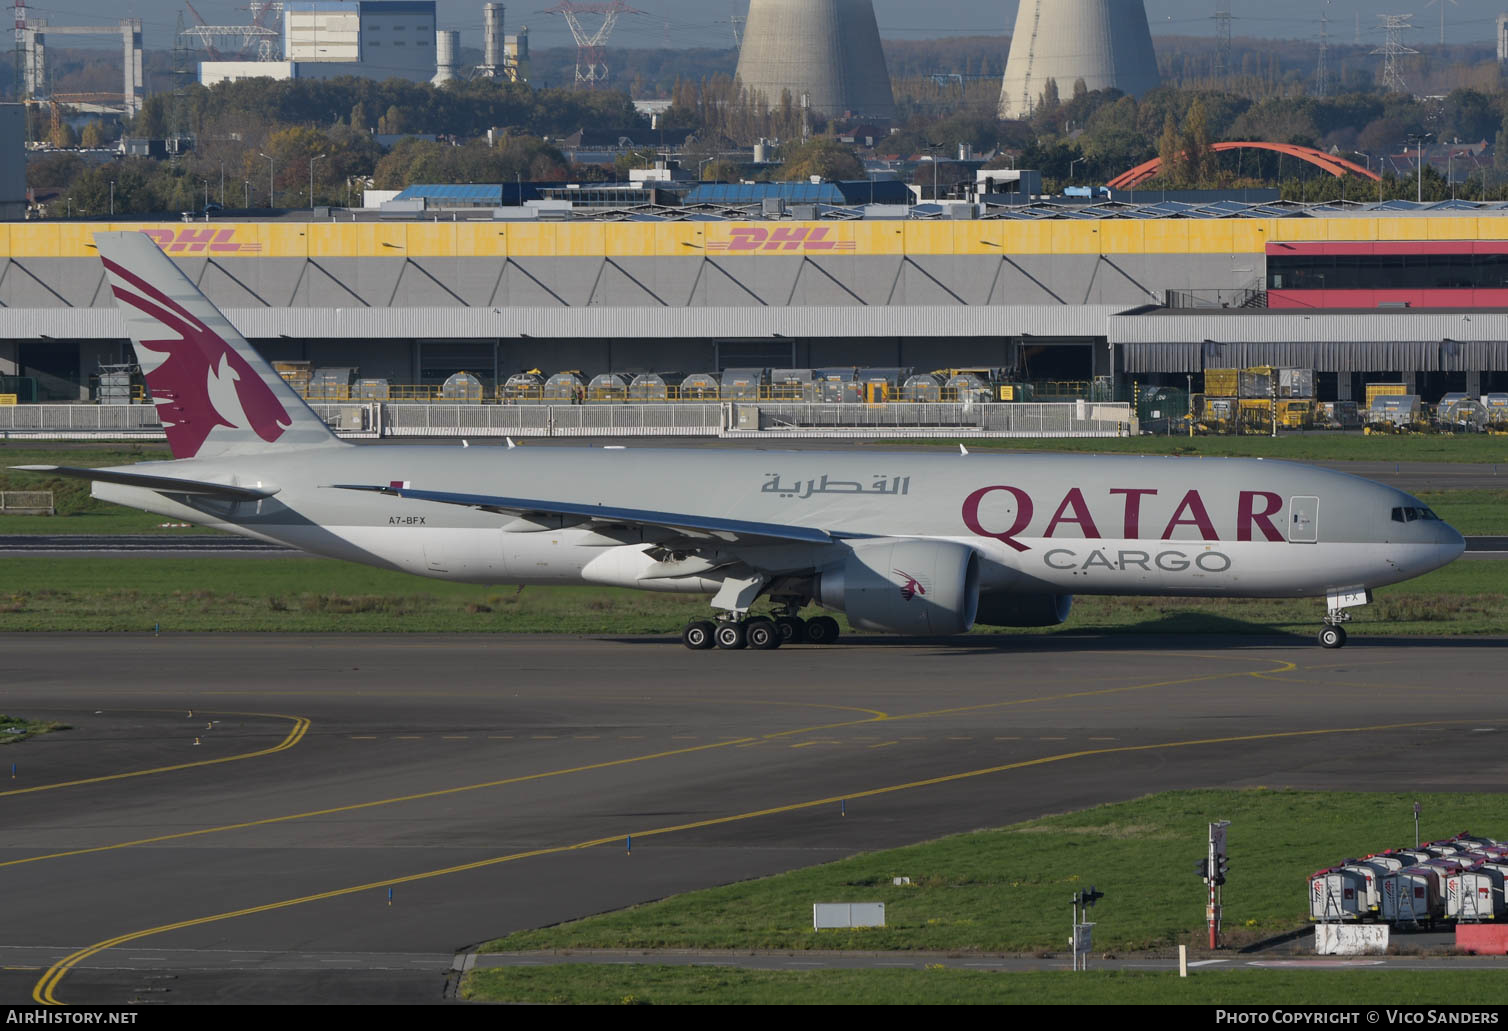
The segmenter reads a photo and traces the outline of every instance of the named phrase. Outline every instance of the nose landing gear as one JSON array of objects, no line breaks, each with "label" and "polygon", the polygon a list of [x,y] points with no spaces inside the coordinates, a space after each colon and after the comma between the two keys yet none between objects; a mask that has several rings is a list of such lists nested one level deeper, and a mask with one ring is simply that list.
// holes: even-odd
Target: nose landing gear
[{"label": "nose landing gear", "polygon": [[1323,648],[1332,649],[1343,647],[1347,638],[1344,628],[1339,625],[1325,625],[1318,634],[1318,641]]},{"label": "nose landing gear", "polygon": [[1345,645],[1347,637],[1343,624],[1350,621],[1352,617],[1348,609],[1364,605],[1373,600],[1369,589],[1329,592],[1326,597],[1327,611],[1323,620],[1324,624],[1318,635],[1318,643],[1325,649],[1338,649]]}]

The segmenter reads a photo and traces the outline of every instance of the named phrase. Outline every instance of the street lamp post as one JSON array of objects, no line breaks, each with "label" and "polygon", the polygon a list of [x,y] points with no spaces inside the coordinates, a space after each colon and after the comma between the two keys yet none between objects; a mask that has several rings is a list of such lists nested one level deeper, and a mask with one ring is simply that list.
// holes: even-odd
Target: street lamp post
[{"label": "street lamp post", "polygon": [[114,195],[116,182],[112,179],[110,182],[110,203],[109,207],[111,218],[114,214]]},{"label": "street lamp post", "polygon": [[1081,158],[1079,159],[1072,159],[1070,163],[1070,171],[1068,179],[1072,184],[1074,173],[1074,168],[1078,163],[1082,163],[1085,159]]},{"label": "street lamp post", "polygon": [[310,158],[309,185],[309,205],[311,209],[314,207],[314,167],[317,161],[327,156],[324,153]]},{"label": "street lamp post", "polygon": [[1422,203],[1422,169],[1424,153],[1423,145],[1426,140],[1433,138],[1433,133],[1417,133],[1408,135],[1408,140],[1415,144],[1416,152],[1417,179],[1416,194],[1416,203]]},{"label": "street lamp post", "polygon": [[269,209],[275,207],[275,162],[273,158],[265,153],[259,152],[259,156],[266,158],[269,162],[269,200],[268,205]]},{"label": "street lamp post", "polygon": [[243,208],[249,210],[250,206],[249,187],[249,179],[243,179]]}]

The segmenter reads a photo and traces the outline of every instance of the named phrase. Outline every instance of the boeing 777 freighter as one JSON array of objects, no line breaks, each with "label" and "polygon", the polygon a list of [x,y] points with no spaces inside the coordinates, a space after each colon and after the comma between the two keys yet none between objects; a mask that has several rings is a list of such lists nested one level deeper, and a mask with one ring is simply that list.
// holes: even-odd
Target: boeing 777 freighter
[{"label": "boeing 777 freighter", "polygon": [[[716,618],[692,621],[681,634],[688,648],[775,648],[784,643],[832,643],[840,629],[832,617],[799,618],[809,603],[844,613],[854,628],[908,635],[959,635],[976,626],[1050,626],[1066,620],[1073,594],[1325,599],[1321,645],[1340,648],[1350,609],[1370,601],[1372,589],[1439,569],[1464,551],[1463,537],[1407,493],[1349,475],[1277,461],[1085,456],[399,446],[357,446],[339,439],[149,238],[137,232],[96,233],[97,246],[175,460],[104,469],[23,467],[92,480],[96,498],[322,555],[456,581],[524,585],[593,584],[707,595]],[[773,617],[750,615],[760,598],[769,599]]]}]

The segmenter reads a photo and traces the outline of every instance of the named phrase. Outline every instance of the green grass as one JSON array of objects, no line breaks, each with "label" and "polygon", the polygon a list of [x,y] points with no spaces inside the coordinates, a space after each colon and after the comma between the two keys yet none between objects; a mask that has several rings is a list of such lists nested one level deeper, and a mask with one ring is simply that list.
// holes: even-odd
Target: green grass
[{"label": "green grass", "polygon": [[166,445],[109,444],[44,448],[32,445],[0,444],[0,490],[51,490],[54,495],[56,516],[0,516],[0,534],[75,534],[208,533],[203,528],[163,528],[164,517],[95,500],[90,495],[90,482],[66,477],[13,471],[11,465],[51,465],[102,467],[172,459]]},{"label": "green grass", "polygon": [[0,714],[0,745],[17,743],[33,736],[64,730],[71,729],[68,725],[57,722],[28,720],[21,717]]},{"label": "green grass", "polygon": [[[1301,461],[1353,461],[1430,462],[1504,464],[1508,476],[1508,437],[1496,435],[1365,436],[1351,433],[1289,433],[1276,438],[1257,436],[1221,436],[1191,437],[1142,436],[1127,438],[969,439],[963,442],[970,451],[997,450],[1028,452],[1083,452],[1106,454],[1180,455],[1214,457],[1260,457]],[[959,441],[927,441],[927,445],[947,446],[956,452]],[[915,440],[885,442],[915,446]]]},{"label": "green grass", "polygon": [[[1226,944],[1239,946],[1307,926],[1307,875],[1340,859],[1413,841],[1412,804],[1422,803],[1427,839],[1469,830],[1494,836],[1508,835],[1508,825],[1481,826],[1483,813],[1503,814],[1508,795],[1353,793],[1255,789],[1170,792],[995,829],[954,836],[678,896],[553,927],[516,933],[482,946],[485,952],[588,948],[643,949],[912,950],[946,952],[1060,953],[1066,946],[1067,903],[1074,892],[1093,884],[1105,894],[1093,911],[1096,951],[1170,950],[1180,942],[1198,947],[1204,932],[1205,889],[1192,867],[1205,853],[1208,821],[1227,818],[1231,875],[1224,894]],[[815,931],[810,927],[813,902],[884,902],[885,928]],[[654,862],[655,839],[644,838],[632,861]],[[893,886],[896,876],[911,877],[911,886]]]},{"label": "green grass", "polygon": [[[142,631],[159,624],[166,631],[527,632],[670,634],[710,612],[704,598],[600,587],[491,587],[453,583],[327,559],[305,558],[233,559],[218,558],[124,559],[16,557],[0,559],[0,631]],[[1204,599],[1082,596],[1076,599],[1071,619],[1061,627],[1019,631],[981,628],[975,633],[1298,633],[1307,636],[1319,625],[1320,603],[1314,600]],[[1355,611],[1354,634],[1473,635],[1508,634],[1508,567],[1501,561],[1458,562],[1420,578],[1379,591],[1376,604]]]},{"label": "green grass", "polygon": [[475,970],[466,975],[460,992],[467,1001],[606,1005],[697,1004],[777,1004],[902,1005],[941,1004],[1112,1005],[1135,1004],[1248,1005],[1280,1003],[1284,1006],[1500,1005],[1508,1000],[1508,977],[1488,971],[1334,970],[1225,970],[1196,972],[1182,979],[1175,972],[993,972],[940,967],[917,970],[764,971],[719,967],[575,965]]},{"label": "green grass", "polygon": [[[1463,534],[1470,536],[1480,535],[1495,536],[1508,535],[1508,490],[1466,490],[1454,489],[1418,492],[1417,496],[1432,508],[1444,520]],[[1508,476],[1508,463],[1503,469]]]}]

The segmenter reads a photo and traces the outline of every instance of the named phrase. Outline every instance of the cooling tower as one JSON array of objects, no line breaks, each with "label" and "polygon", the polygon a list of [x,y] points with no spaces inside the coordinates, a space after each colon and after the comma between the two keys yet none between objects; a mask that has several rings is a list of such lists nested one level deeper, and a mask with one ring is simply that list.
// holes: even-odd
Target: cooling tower
[{"label": "cooling tower", "polygon": [[751,0],[736,72],[744,87],[763,93],[771,107],[779,105],[783,91],[789,90],[794,102],[800,105],[804,94],[810,111],[822,117],[837,117],[849,112],[868,118],[895,119],[895,106],[871,0]]},{"label": "cooling tower", "polygon": [[1090,91],[1112,87],[1137,96],[1157,87],[1160,80],[1143,0],[1021,0],[1015,25],[999,103],[999,115],[1003,118],[1025,118],[1039,104],[1048,82],[1054,80],[1063,99],[1071,97],[1076,80],[1083,79]]}]

